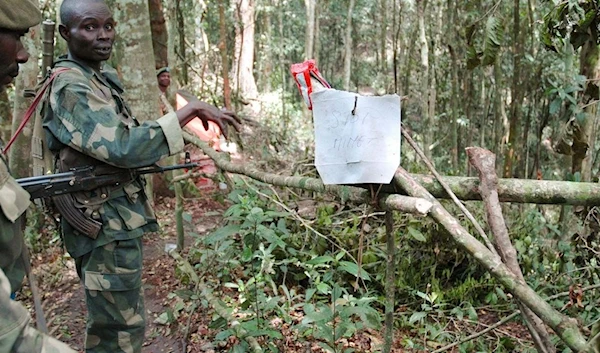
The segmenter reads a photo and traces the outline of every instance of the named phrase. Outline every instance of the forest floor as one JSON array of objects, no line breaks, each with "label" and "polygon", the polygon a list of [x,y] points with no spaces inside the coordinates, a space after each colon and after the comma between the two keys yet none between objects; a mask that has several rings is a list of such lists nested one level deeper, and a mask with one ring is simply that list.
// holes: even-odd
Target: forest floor
[{"label": "forest floor", "polygon": [[[201,307],[195,310],[191,316],[185,313],[178,315],[172,323],[165,325],[157,323],[158,317],[174,306],[173,291],[187,289],[175,275],[176,264],[174,259],[165,252],[165,246],[176,243],[175,222],[173,218],[175,203],[173,198],[157,198],[155,209],[162,229],[160,233],[149,234],[144,237],[144,264],[143,281],[147,318],[146,339],[142,353],[228,352],[235,340],[231,340],[221,346],[215,346],[212,339],[218,331],[209,328],[209,324],[212,320],[212,313],[208,313]],[[76,273],[73,260],[67,255],[59,245],[55,244],[33,255],[32,260],[40,291],[43,295],[44,310],[51,335],[67,343],[79,351],[83,351],[86,310],[84,293]],[[210,182],[202,186],[202,197],[186,200],[185,209],[191,216],[197,228],[195,232],[202,237],[221,224],[221,215],[227,206],[215,200],[214,195],[221,192]],[[367,331],[357,334],[346,342],[346,347],[353,347],[355,352],[375,352],[383,341],[381,332]],[[301,344],[292,340],[293,334],[280,327],[284,338],[280,348],[282,352],[324,352],[315,342],[305,342]],[[519,342],[528,341],[529,335],[520,324],[513,323],[502,328]],[[480,315],[480,325],[476,324],[468,330],[482,330],[486,324],[493,324],[497,318]],[[26,285],[25,290],[17,297],[31,308],[32,316],[35,316],[30,293]],[[407,332],[396,332],[397,347],[401,347],[400,340],[411,334]],[[395,347],[392,352],[417,352]],[[191,238],[186,240],[186,247],[194,242]],[[468,328],[456,326],[456,331]],[[457,352],[455,348],[446,352]]]}]

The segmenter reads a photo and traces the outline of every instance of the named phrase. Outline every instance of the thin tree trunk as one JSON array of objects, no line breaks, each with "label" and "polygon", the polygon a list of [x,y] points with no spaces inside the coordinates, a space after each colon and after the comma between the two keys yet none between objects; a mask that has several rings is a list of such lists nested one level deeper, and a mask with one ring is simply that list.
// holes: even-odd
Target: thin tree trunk
[{"label": "thin tree trunk", "polygon": [[254,69],[254,34],[255,30],[254,19],[254,0],[236,0],[236,22],[235,57],[232,74],[234,86],[237,94],[241,95],[243,101],[250,101],[250,105],[253,113],[257,115],[261,108],[257,103],[256,99],[258,95],[258,91],[253,73]]},{"label": "thin tree trunk", "polygon": [[520,58],[522,54],[522,50],[520,30],[520,0],[514,0],[513,3],[513,64],[512,91],[508,144],[508,149],[505,155],[503,177],[519,177],[522,171],[514,170],[513,162],[520,160],[521,146],[519,140],[519,127],[521,119],[521,110],[523,94],[521,84],[521,63]]},{"label": "thin tree trunk", "polygon": [[430,76],[429,47],[426,34],[425,21],[425,12],[427,1],[425,0],[417,0],[419,40],[420,54],[420,63],[422,71],[421,78],[421,115],[422,125],[424,128],[423,134],[424,152],[428,159],[431,159],[431,147],[433,139],[433,128],[431,125],[432,120],[430,114],[429,108],[430,94]]},{"label": "thin tree trunk", "polygon": [[395,300],[395,289],[396,285],[395,274],[396,270],[395,259],[396,246],[395,243],[394,220],[394,212],[387,210],[385,216],[387,245],[386,254],[386,279],[385,290],[386,294],[385,317],[385,338],[383,352],[386,353],[390,353],[393,343]]},{"label": "thin tree trunk", "polygon": [[12,127],[12,107],[9,101],[8,95],[6,89],[2,88],[0,91],[0,139],[3,143],[7,143],[11,135]]},{"label": "thin tree trunk", "polygon": [[188,65],[187,60],[185,40],[186,37],[185,32],[185,21],[183,11],[181,5],[182,0],[175,0],[175,18],[177,25],[176,29],[177,29],[178,34],[177,38],[178,40],[176,52],[179,57],[180,67],[180,71],[181,75],[180,79],[183,85],[189,84]]},{"label": "thin tree trunk", "polygon": [[352,16],[354,9],[355,4],[355,0],[350,0],[347,14],[346,29],[345,27],[344,47],[345,51],[344,58],[344,67],[343,86],[346,91],[350,90],[350,86],[352,65],[352,54],[353,50],[352,33]]},{"label": "thin tree trunk", "polygon": [[320,56],[319,58],[320,50],[320,43],[319,39],[320,33],[320,22],[319,18],[320,10],[320,4],[324,2],[319,3],[316,0],[315,5],[315,24],[314,33],[313,54],[313,58],[318,64],[320,61]]},{"label": "thin tree trunk", "polygon": [[449,17],[447,26],[448,34],[448,48],[451,60],[451,88],[450,111],[449,113],[451,125],[451,148],[450,148],[452,168],[455,172],[459,170],[458,151],[458,131],[459,127],[458,123],[459,113],[459,80],[458,76],[459,68],[459,61],[456,54],[456,50],[455,46],[459,43],[456,39],[457,37],[456,32],[457,10],[455,2],[451,0],[448,0],[447,4]]},{"label": "thin tree trunk", "polygon": [[[39,34],[41,30],[39,24],[26,33],[22,40],[25,47],[29,53],[31,58],[26,64],[20,64],[20,74],[16,79],[15,85],[14,106],[12,128],[13,133],[19,125],[24,117],[25,113],[33,99],[24,97],[24,91],[34,89],[37,83],[38,74],[40,69],[38,61],[33,59],[38,57],[40,39]],[[25,177],[32,175],[31,164],[31,144],[33,127],[33,123],[29,123],[25,127],[9,151],[9,165],[14,176]]]},{"label": "thin tree trunk", "polygon": [[[585,116],[583,130],[588,139],[584,142],[587,146],[576,149],[575,144],[573,147],[575,151],[573,171],[580,168],[582,175],[582,181],[590,181],[592,173],[592,166],[594,158],[596,130],[598,125],[596,119],[600,95],[600,46],[592,40],[588,40],[582,47],[580,58],[580,68],[581,74],[587,78],[584,90],[580,101],[584,108]],[[577,162],[581,166],[576,166]]]},{"label": "thin tree trunk", "polygon": [[387,56],[388,19],[387,15],[388,11],[388,0],[380,0],[380,10],[381,18],[379,22],[380,30],[380,39],[379,43],[380,49],[380,72],[384,73],[384,86],[387,90],[389,80],[387,72],[388,71]]},{"label": "thin tree trunk", "polygon": [[161,0],[148,0],[152,38],[152,45],[154,53],[155,64],[155,68],[158,68],[168,66],[168,36],[167,27]]},{"label": "thin tree trunk", "polygon": [[306,14],[307,22],[306,20],[305,35],[305,59],[313,59],[315,42],[316,36],[315,37],[316,21],[316,8],[317,4],[316,0],[305,0]]},{"label": "thin tree trunk", "polygon": [[222,69],[223,87],[223,91],[225,106],[228,109],[232,109],[231,98],[231,89],[229,77],[229,66],[227,48],[227,27],[225,15],[225,4],[226,0],[219,0],[218,8],[219,10],[219,26],[220,40],[218,45],[221,57]]}]

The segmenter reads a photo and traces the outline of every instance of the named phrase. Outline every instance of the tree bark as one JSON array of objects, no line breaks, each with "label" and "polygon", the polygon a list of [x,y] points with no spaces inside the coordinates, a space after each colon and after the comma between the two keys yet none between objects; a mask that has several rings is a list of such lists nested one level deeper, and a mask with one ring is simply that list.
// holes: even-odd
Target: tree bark
[{"label": "tree bark", "polygon": [[346,91],[350,90],[350,86],[352,65],[353,42],[352,39],[352,17],[353,11],[355,4],[355,0],[350,0],[348,9],[344,40],[344,75],[343,86]]},{"label": "tree bark", "polygon": [[[29,30],[24,36],[22,40],[24,46],[27,50],[31,58],[26,64],[20,64],[20,72],[15,81],[15,89],[12,128],[13,133],[22,121],[25,113],[33,99],[24,97],[24,91],[34,89],[37,85],[39,69],[38,61],[33,58],[38,58],[41,29],[40,24]],[[31,175],[32,169],[30,164],[31,160],[31,144],[33,128],[33,117],[25,127],[9,151],[9,164],[13,176],[26,177]]]},{"label": "tree bark", "polygon": [[305,39],[305,59],[313,59],[314,57],[315,42],[316,18],[316,8],[317,4],[316,0],[305,0],[306,14],[307,22],[306,20]]},{"label": "tree bark", "polygon": [[152,38],[152,45],[154,53],[155,65],[156,69],[163,67],[168,66],[168,33],[162,5],[162,0],[148,0],[150,19]]},{"label": "tree bark", "polygon": [[385,315],[385,328],[383,353],[390,353],[393,344],[394,332],[395,291],[396,285],[395,275],[396,271],[395,255],[396,251],[394,225],[394,213],[388,210],[385,215],[386,235],[386,242],[387,246],[386,253],[386,277],[385,290],[386,294]]},{"label": "tree bark", "polygon": [[427,199],[434,204],[430,214],[433,218],[449,232],[456,244],[465,250],[472,256],[510,292],[543,320],[545,324],[551,327],[564,342],[572,349],[577,352],[586,350],[586,339],[579,330],[576,320],[566,317],[553,308],[534,291],[520,280],[507,266],[502,263],[500,258],[496,256],[462,227],[455,218],[450,215],[436,199],[432,196],[407,173],[401,166],[396,172],[395,181],[412,196]]},{"label": "tree bark", "polygon": [[181,76],[180,79],[183,85],[189,84],[189,79],[187,57],[186,51],[185,36],[185,21],[183,12],[181,4],[182,0],[175,0],[175,18],[177,25],[177,41],[176,52],[179,58],[179,62],[181,63],[180,68],[179,66]]},{"label": "tree bark", "polygon": [[254,34],[255,30],[254,19],[254,0],[236,0],[236,28],[235,51],[232,78],[233,76],[233,84],[238,94],[240,94],[244,101],[250,100],[253,112],[257,114],[260,109],[256,106],[256,99],[258,95],[258,91],[253,73],[254,67]]},{"label": "tree bark", "polygon": [[515,176],[518,177],[522,174],[520,170],[514,170],[513,162],[519,160],[520,148],[519,129],[521,117],[521,110],[523,95],[523,89],[521,86],[521,65],[520,58],[522,54],[522,48],[520,30],[520,0],[514,0],[513,3],[513,62],[512,95],[509,130],[508,145],[507,153],[505,155],[503,176],[507,178]]},{"label": "tree bark", "polygon": [[118,55],[121,60],[116,68],[120,75],[125,88],[125,98],[132,110],[135,117],[141,121],[155,119],[159,116],[158,89],[156,81],[155,65],[153,56],[147,54],[153,52],[152,46],[149,13],[147,0],[130,0],[125,3],[121,2],[118,6],[111,6],[114,12],[115,19],[119,24],[119,32],[127,34],[120,37],[118,50],[122,51]]},{"label": "tree bark", "polygon": [[225,13],[225,6],[226,0],[219,0],[218,6],[219,12],[219,33],[220,39],[218,47],[220,52],[222,68],[223,88],[224,101],[226,109],[232,110],[231,97],[231,87],[229,77],[229,66],[227,48],[227,28]]},{"label": "tree bark", "polygon": [[583,107],[585,114],[583,130],[588,139],[579,143],[580,147],[574,145],[573,147],[575,154],[573,157],[573,172],[580,170],[581,172],[583,181],[590,181],[592,178],[592,166],[594,158],[596,131],[598,127],[597,118],[598,106],[600,98],[600,46],[595,42],[598,35],[594,36],[590,34],[591,39],[583,45],[580,56],[580,71],[587,79],[580,101]]},{"label": "tree bark", "polygon": [[431,124],[431,119],[429,107],[430,94],[429,47],[426,34],[425,21],[425,12],[427,1],[425,0],[417,0],[419,44],[420,50],[420,62],[422,71],[421,75],[421,96],[420,100],[421,104],[421,116],[422,126],[424,127],[423,138],[424,151],[427,158],[431,160],[431,151],[433,127]]},{"label": "tree bark", "polygon": [[[498,179],[498,191],[500,202],[551,204],[596,205],[600,204],[600,183],[587,183],[522,179]],[[228,172],[246,175],[254,179],[275,185],[302,188],[309,191],[322,192],[328,192],[338,196],[342,199],[359,202],[370,199],[369,184],[356,184],[352,186],[330,185],[324,185],[320,179],[304,177],[283,176],[266,173],[228,161],[224,154],[218,153],[205,142],[200,140],[196,137],[184,132],[184,137],[186,141],[197,146],[214,161],[218,167]],[[464,201],[473,200],[482,200],[478,189],[479,185],[478,178],[470,177],[446,177],[442,178],[459,199]],[[437,180],[432,175],[411,174],[411,177],[436,198],[448,198],[447,194]],[[382,185],[381,193],[400,193],[402,189],[398,189],[395,185]]]},{"label": "tree bark", "polygon": [[[469,161],[479,173],[480,185],[479,189],[485,206],[489,225],[493,235],[495,246],[503,261],[521,283],[526,283],[518,262],[516,250],[511,242],[503,215],[497,192],[497,178],[495,170],[495,155],[489,151],[482,148],[475,147],[467,148],[467,153]],[[518,304],[521,311],[526,322],[538,352],[554,353],[556,350],[551,341],[549,334],[540,318],[535,315],[529,308],[525,306],[519,300]]]}]

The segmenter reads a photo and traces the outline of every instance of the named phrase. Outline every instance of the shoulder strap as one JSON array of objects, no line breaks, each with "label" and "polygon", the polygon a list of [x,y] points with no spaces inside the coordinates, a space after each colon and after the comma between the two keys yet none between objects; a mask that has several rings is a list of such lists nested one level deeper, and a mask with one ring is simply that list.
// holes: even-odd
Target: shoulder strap
[{"label": "shoulder strap", "polygon": [[8,142],[2,151],[5,156],[8,150],[22,131],[27,123],[30,119],[42,99],[44,94],[52,82],[58,74],[71,69],[64,67],[55,70],[52,74],[48,79],[38,91],[32,103],[29,107],[25,113],[23,118],[20,124],[13,135]]}]

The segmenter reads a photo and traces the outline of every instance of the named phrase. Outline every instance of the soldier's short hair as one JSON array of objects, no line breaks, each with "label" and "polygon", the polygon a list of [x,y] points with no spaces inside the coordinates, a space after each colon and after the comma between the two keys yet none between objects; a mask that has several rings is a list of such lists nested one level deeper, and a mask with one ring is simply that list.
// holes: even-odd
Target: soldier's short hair
[{"label": "soldier's short hair", "polygon": [[105,0],[64,0],[60,7],[60,11],[59,12],[61,23],[66,26],[69,27],[72,23],[78,14],[78,9],[86,4],[93,3],[105,3]]}]

